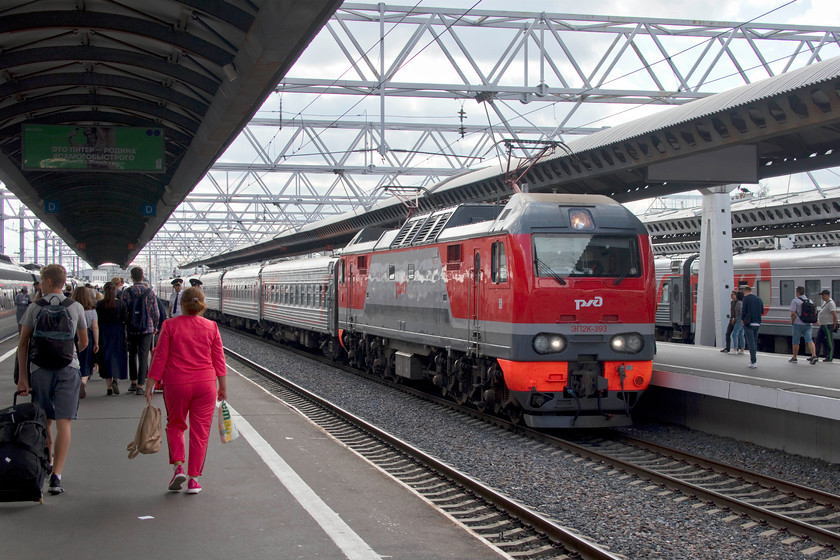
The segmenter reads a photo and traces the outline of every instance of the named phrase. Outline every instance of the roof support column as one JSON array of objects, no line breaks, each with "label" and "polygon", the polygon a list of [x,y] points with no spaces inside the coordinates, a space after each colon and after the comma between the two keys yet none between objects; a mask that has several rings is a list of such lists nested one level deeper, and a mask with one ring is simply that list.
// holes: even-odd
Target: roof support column
[{"label": "roof support column", "polygon": [[695,344],[712,346],[724,344],[725,324],[728,319],[730,299],[734,278],[734,271],[732,261],[731,202],[730,193],[739,185],[731,184],[722,186],[699,189],[702,195],[702,216],[698,281]]},{"label": "roof support column", "polygon": [[25,228],[24,211],[24,207],[22,204],[19,209],[19,263],[25,263]]}]

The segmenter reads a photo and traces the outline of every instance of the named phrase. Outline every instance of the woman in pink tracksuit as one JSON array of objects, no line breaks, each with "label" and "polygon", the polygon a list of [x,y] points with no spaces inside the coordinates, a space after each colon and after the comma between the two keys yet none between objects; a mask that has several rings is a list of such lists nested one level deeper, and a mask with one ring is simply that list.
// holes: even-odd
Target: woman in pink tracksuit
[{"label": "woman in pink tracksuit", "polygon": [[[203,291],[198,287],[191,287],[183,292],[180,300],[183,314],[164,321],[148,375],[150,379],[160,380],[164,386],[164,398],[167,414],[166,430],[170,462],[174,466],[175,472],[169,484],[169,491],[179,491],[189,475],[187,494],[197,494],[202,490],[197,478],[201,476],[205,459],[216,401],[226,399],[226,369],[221,339],[217,324],[200,316],[206,309]],[[189,414],[189,459],[187,473],[184,472],[183,465],[186,459],[184,438]],[[148,403],[152,399],[154,383],[147,383],[145,392]]]}]

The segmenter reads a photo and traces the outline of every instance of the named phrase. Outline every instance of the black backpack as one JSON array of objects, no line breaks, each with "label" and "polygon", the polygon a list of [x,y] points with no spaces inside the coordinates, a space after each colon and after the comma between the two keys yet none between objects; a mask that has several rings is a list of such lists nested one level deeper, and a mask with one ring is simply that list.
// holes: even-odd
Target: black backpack
[{"label": "black backpack", "polygon": [[813,302],[808,299],[802,299],[801,311],[799,315],[800,320],[804,323],[812,324],[813,323],[817,323],[818,319],[818,314],[816,306]]},{"label": "black backpack", "polygon": [[133,334],[142,334],[148,329],[149,319],[148,307],[146,304],[146,299],[152,288],[147,288],[140,294],[134,296],[129,305],[128,313],[129,315],[127,322],[128,331]]},{"label": "black backpack", "polygon": [[76,327],[68,309],[75,301],[67,297],[59,303],[53,303],[44,298],[34,302],[38,307],[33,327],[32,340],[30,347],[30,361],[40,367],[50,369],[59,369],[71,364],[76,354],[75,341]]}]

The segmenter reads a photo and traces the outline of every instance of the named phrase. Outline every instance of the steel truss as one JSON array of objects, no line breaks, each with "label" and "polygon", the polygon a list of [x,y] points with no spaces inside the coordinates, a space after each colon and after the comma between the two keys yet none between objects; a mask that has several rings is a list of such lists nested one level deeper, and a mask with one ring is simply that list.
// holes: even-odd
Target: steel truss
[{"label": "steel truss", "polygon": [[425,186],[501,155],[501,138],[560,140],[646,115],[664,107],[681,104],[840,54],[840,28],[794,25],[477,10],[344,3],[269,100],[140,255],[143,262],[165,261],[164,268],[226,252],[337,214],[370,208],[387,195],[386,186]]}]

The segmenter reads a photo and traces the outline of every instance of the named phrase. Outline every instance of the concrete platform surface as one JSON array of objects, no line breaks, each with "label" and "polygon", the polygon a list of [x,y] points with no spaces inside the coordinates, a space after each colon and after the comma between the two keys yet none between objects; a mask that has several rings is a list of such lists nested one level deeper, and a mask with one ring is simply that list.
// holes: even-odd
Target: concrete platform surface
[{"label": "concrete platform surface", "polygon": [[[171,493],[166,490],[171,474],[165,440],[161,452],[128,460],[125,445],[132,440],[145,399],[128,393],[106,398],[104,381],[94,376],[88,385],[87,398],[80,402],[79,419],[73,425],[71,450],[63,473],[64,495],[45,497],[45,503],[0,503],[0,548],[7,559],[83,558],[93,560],[147,560],[151,558],[344,559],[495,559],[508,557],[462,529],[438,510],[328,436],[278,400],[233,371],[228,374],[229,401],[238,414],[243,437],[222,446],[214,423],[200,494]],[[15,337],[0,344],[0,408],[11,404],[14,387],[12,376]],[[156,394],[154,402],[165,411],[162,396]]]}]

